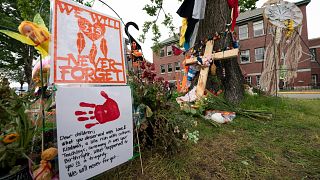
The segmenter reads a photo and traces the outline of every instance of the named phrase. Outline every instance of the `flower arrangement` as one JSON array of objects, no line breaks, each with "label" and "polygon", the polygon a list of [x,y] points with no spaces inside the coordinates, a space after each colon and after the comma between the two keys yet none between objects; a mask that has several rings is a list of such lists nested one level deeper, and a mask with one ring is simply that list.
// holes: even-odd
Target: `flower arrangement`
[{"label": "flower arrangement", "polygon": [[[197,124],[193,117],[181,111],[179,106],[175,101],[176,95],[174,90],[169,88],[169,83],[161,77],[156,78],[154,64],[147,62],[141,62],[137,73],[129,72],[129,83],[132,89],[134,104],[134,118],[135,124],[138,129],[138,134],[140,142],[140,147],[143,148],[151,147],[154,149],[161,150],[166,153],[173,153],[179,151],[178,147],[184,142],[189,141],[196,143],[198,141],[199,133],[193,133]],[[188,134],[184,132],[191,132],[187,138],[183,138]]]}]

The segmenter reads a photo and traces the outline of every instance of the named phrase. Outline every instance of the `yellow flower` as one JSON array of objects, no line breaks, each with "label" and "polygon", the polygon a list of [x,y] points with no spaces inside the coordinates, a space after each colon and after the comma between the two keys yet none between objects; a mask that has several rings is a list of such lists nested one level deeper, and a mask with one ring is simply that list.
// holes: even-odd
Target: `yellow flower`
[{"label": "yellow flower", "polygon": [[3,142],[7,144],[12,143],[16,141],[17,141],[17,140],[19,137],[20,136],[16,133],[13,133],[6,135],[3,140]]}]

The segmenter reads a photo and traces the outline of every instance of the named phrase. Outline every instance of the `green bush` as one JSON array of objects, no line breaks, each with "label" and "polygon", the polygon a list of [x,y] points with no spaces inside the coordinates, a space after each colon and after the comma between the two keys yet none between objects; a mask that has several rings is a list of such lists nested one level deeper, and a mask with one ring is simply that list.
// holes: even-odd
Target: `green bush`
[{"label": "green bush", "polygon": [[135,124],[138,130],[140,143],[141,148],[147,148],[148,147],[169,153],[177,152],[182,142],[189,140],[197,142],[199,134],[194,130],[197,123],[192,116],[189,115],[180,110],[179,106],[175,101],[173,97],[177,96],[177,93],[169,89],[169,83],[163,80],[163,78],[155,78],[154,68],[153,64],[143,62],[140,67],[142,71],[140,75],[136,73],[130,73],[129,83],[132,89],[134,104],[133,102]]},{"label": "green bush", "polygon": [[[0,93],[1,98],[0,103],[0,161],[0,167],[8,171],[13,167],[21,162],[21,160],[27,158],[27,154],[29,150],[34,131],[32,124],[25,112],[28,102],[26,97],[21,97],[16,94],[14,90],[10,89],[9,85],[5,79],[0,80]],[[5,171],[1,171],[1,173],[8,173]]]}]

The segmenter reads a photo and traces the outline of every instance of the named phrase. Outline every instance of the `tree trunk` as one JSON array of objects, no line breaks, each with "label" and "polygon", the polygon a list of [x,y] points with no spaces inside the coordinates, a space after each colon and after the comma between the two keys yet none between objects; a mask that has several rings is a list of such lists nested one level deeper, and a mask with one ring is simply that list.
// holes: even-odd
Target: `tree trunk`
[{"label": "tree trunk", "polygon": [[34,48],[26,45],[26,49],[25,47],[27,53],[26,54],[24,58],[25,63],[24,66],[25,79],[28,85],[28,92],[31,88],[32,86],[32,65],[34,57]]},{"label": "tree trunk", "polygon": [[[231,21],[231,10],[230,10],[226,0],[211,0],[207,1],[206,8],[205,19],[200,21],[198,33],[196,42],[202,40],[210,35],[212,36],[216,32],[222,32],[226,30],[226,24],[229,24]],[[241,70],[237,61],[237,57],[232,59],[224,60],[221,62],[215,62],[217,65],[217,72],[218,76],[221,81],[224,88],[224,95],[225,99],[232,103],[236,104],[240,102],[244,97],[244,90],[243,86],[244,80]],[[215,42],[215,46],[214,50],[221,49],[226,45],[223,39],[219,42]]]}]

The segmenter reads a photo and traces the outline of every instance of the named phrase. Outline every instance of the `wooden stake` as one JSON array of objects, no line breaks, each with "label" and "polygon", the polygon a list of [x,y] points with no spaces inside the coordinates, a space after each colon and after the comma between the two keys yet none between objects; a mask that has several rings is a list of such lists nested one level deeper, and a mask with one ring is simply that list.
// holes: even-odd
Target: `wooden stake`
[{"label": "wooden stake", "polygon": [[138,149],[139,153],[140,163],[142,175],[144,174],[144,172],[142,158],[140,146],[140,143],[138,133],[138,128],[136,125],[135,131],[136,129],[136,133],[138,144]]},{"label": "wooden stake", "polygon": [[[208,67],[201,67],[200,75],[199,76],[198,83],[196,89],[196,94],[198,98],[202,97],[204,94],[205,89],[207,80],[208,74],[210,68]],[[206,43],[206,48],[204,54],[204,56],[208,56],[212,55],[213,45],[214,47],[214,42],[215,41],[211,40]]]}]

